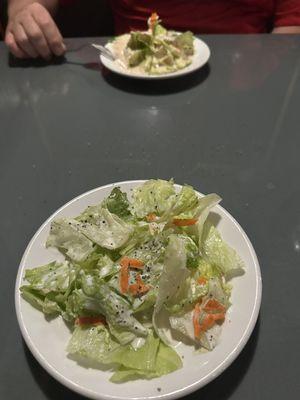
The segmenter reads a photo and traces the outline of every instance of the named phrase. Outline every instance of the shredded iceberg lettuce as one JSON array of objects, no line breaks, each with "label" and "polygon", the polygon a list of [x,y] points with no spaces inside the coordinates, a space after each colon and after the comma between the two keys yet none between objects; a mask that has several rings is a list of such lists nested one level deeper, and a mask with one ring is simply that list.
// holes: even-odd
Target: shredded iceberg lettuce
[{"label": "shredded iceberg lettuce", "polygon": [[[170,344],[169,335],[184,337],[191,345],[211,350],[217,345],[227,311],[230,306],[231,287],[228,280],[244,272],[244,265],[239,255],[222,238],[216,227],[211,224],[208,217],[211,210],[222,199],[214,193],[200,198],[192,187],[187,185],[177,191],[173,181],[156,180],[152,179],[135,188],[130,199],[119,187],[114,188],[108,197],[99,204],[90,206],[79,215],[72,218],[59,218],[52,222],[46,245],[57,248],[66,258],[63,262],[55,261],[42,266],[26,270],[24,284],[20,289],[23,298],[46,315],[60,315],[74,329],[67,350],[73,360],[113,368],[112,382],[118,383],[135,379],[152,379],[176,370],[182,366],[181,358]],[[182,37],[182,46],[187,39]]]}]

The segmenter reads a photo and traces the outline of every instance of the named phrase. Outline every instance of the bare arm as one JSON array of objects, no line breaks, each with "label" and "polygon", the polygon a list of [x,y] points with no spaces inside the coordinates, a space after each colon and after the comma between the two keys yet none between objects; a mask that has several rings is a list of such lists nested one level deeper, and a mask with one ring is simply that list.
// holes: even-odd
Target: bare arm
[{"label": "bare arm", "polygon": [[300,26],[283,26],[281,27],[275,27],[272,32],[272,33],[281,34],[300,34]]},{"label": "bare arm", "polygon": [[31,0],[8,0],[8,25],[6,31],[5,41],[10,50],[16,57],[23,58],[34,58],[41,57],[45,59],[50,59],[53,54],[59,56],[64,53],[66,49],[61,35],[55,23],[52,18],[51,14],[54,14],[58,6],[59,0],[41,0],[37,1]]}]

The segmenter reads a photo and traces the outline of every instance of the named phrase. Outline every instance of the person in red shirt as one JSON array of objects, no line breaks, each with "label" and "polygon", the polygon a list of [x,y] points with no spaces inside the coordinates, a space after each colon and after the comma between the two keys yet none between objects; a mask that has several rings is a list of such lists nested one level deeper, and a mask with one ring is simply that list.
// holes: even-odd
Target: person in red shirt
[{"label": "person in red shirt", "polygon": [[[300,33],[300,0],[153,0],[109,0],[113,13],[116,33],[118,34],[132,30],[145,29],[147,18],[155,10],[160,16],[166,27],[178,30],[191,30],[195,33]],[[61,3],[72,5],[72,0],[8,0],[8,25],[6,30],[5,41],[11,52],[18,58],[34,58],[41,57],[49,60],[53,55],[60,56],[67,50],[62,37],[53,19],[54,14]]]}]

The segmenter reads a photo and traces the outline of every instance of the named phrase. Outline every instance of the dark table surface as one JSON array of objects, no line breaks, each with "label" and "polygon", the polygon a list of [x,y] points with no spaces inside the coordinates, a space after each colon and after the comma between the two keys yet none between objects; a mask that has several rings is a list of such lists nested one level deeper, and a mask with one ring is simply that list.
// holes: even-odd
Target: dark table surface
[{"label": "dark table surface", "polygon": [[190,183],[204,193],[217,192],[224,198],[223,205],[242,225],[251,239],[260,260],[263,279],[263,297],[260,317],[250,340],[238,359],[217,379],[188,398],[210,400],[296,399],[300,397],[299,361],[300,347],[299,287],[300,283],[300,196],[299,176],[300,120],[300,36],[250,36],[205,36],[213,54],[208,65],[194,75],[176,80],[152,83],[125,79],[101,70],[96,51],[88,47],[80,47],[87,39],[68,40],[68,46],[73,49],[65,58],[52,64],[17,62],[9,59],[4,45],[0,43],[0,189],[1,222],[0,237],[0,313],[1,317],[0,398],[13,400],[22,398],[55,400],[80,399],[77,395],[60,385],[40,367],[22,341],[14,310],[14,284],[20,258],[30,238],[45,219],[56,209],[75,196],[92,188],[116,181],[151,177],[174,178],[179,183]]}]

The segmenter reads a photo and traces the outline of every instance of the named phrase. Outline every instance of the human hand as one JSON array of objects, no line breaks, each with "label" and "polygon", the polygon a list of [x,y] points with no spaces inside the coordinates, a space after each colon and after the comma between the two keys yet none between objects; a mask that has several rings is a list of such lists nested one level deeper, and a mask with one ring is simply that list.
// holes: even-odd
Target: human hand
[{"label": "human hand", "polygon": [[55,23],[50,14],[45,7],[38,3],[34,2],[27,5],[8,16],[9,18],[8,25],[6,30],[5,41],[12,54],[19,58],[34,58],[41,57],[49,61],[53,55],[60,56],[64,54],[66,49],[63,39]]}]

